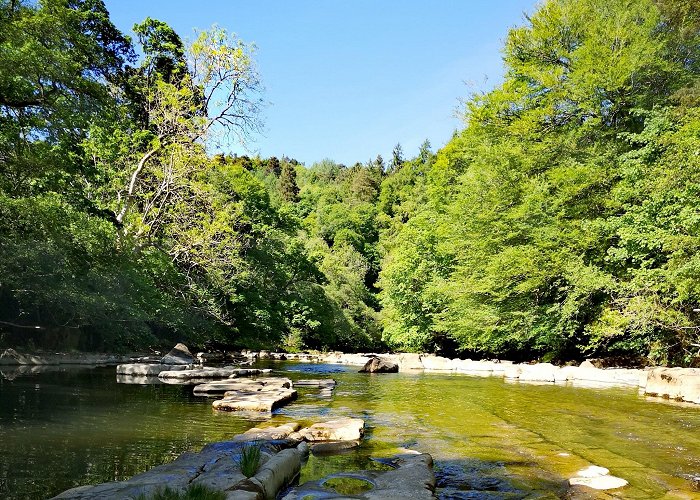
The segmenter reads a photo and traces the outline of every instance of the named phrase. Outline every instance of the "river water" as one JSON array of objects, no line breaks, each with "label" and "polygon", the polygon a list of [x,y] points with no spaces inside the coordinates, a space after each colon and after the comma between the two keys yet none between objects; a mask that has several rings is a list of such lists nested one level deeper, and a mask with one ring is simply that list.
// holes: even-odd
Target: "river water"
[{"label": "river water", "polygon": [[123,479],[175,458],[184,451],[200,449],[206,443],[223,440],[256,425],[294,420],[309,424],[321,418],[353,416],[367,421],[367,437],[360,448],[342,455],[310,458],[302,471],[301,481],[317,479],[335,471],[380,467],[373,458],[387,457],[408,448],[433,455],[440,499],[482,498],[495,499],[536,498],[560,498],[566,495],[566,480],[588,465],[602,466],[631,484],[612,493],[619,498],[700,498],[700,407],[646,398],[633,389],[614,388],[594,389],[506,382],[501,379],[424,373],[368,375],[357,373],[357,367],[277,362],[269,365],[291,379],[333,377],[338,383],[332,399],[320,399],[314,389],[301,389],[299,399],[269,418],[212,411],[210,399],[193,397],[189,386],[117,384],[114,367],[86,369],[51,368],[41,373],[20,373],[4,370],[0,375],[0,499],[47,498],[73,486]]}]

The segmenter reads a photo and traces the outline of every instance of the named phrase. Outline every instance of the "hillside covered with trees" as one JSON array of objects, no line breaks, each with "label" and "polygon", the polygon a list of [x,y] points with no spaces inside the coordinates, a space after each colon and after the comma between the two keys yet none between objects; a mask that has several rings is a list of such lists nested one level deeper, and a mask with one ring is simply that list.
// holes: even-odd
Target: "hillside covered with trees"
[{"label": "hillside covered with trees", "polygon": [[258,132],[264,98],[252,47],[219,27],[200,33],[188,44],[165,23],[149,18],[134,27],[134,41],[114,27],[101,0],[0,1],[0,345],[129,350],[180,340],[207,347],[432,351],[464,356],[565,361],[592,356],[625,355],[649,357],[654,363],[697,364],[700,358],[700,3],[696,0],[548,0],[509,33],[503,49],[506,76],[494,90],[464,99],[464,128],[436,153],[427,142],[410,158],[397,145],[391,159],[376,158],[347,167],[328,159],[306,166],[293,159],[220,154],[232,140],[246,142]]}]

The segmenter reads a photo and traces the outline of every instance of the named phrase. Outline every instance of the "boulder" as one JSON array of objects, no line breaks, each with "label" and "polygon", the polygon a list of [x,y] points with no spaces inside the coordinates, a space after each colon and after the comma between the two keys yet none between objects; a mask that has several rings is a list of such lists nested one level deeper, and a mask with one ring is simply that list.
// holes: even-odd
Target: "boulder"
[{"label": "boulder", "polygon": [[344,418],[315,424],[296,433],[290,436],[292,438],[297,438],[312,442],[323,441],[353,441],[361,439],[364,433],[364,420],[355,418]]},{"label": "boulder", "polygon": [[269,499],[274,499],[279,491],[285,486],[295,480],[298,476],[300,472],[303,453],[301,449],[292,448],[284,450],[278,453],[260,467],[259,471],[255,474],[254,479],[258,481],[262,487],[264,498]]},{"label": "boulder", "polygon": [[358,372],[363,373],[397,373],[400,367],[396,364],[378,357],[373,357],[368,360],[360,371]]},{"label": "boulder", "polygon": [[187,347],[187,346],[182,343],[178,343],[170,352],[161,359],[161,363],[169,365],[189,365],[194,363],[195,361],[193,356]]}]

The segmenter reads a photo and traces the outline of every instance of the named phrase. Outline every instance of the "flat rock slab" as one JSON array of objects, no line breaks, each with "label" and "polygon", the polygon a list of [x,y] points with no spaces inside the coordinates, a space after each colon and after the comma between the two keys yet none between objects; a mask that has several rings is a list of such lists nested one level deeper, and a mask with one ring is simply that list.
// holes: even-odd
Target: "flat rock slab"
[{"label": "flat rock slab", "polygon": [[[376,471],[363,471],[334,474],[318,481],[308,482],[291,489],[281,500],[301,500],[307,498],[318,499],[339,499],[392,500],[407,499],[426,500],[435,498],[434,493],[436,482],[432,467],[432,458],[429,454],[398,455],[389,461],[396,469],[384,472]],[[365,484],[365,490],[349,492],[342,487],[352,482],[354,486]]]},{"label": "flat rock slab", "polygon": [[301,428],[301,425],[295,422],[288,423],[273,427],[257,428],[257,427],[250,429],[244,433],[234,437],[233,441],[258,441],[281,440],[288,438],[293,433]]},{"label": "flat rock slab", "polygon": [[244,379],[230,380],[205,383],[195,386],[193,391],[194,395],[209,396],[222,395],[228,391],[256,392],[260,391],[264,388],[291,389],[293,383],[288,378],[276,377],[270,377],[256,380]]},{"label": "flat rock slab", "polygon": [[262,375],[267,375],[273,371],[270,369],[245,369],[229,367],[221,368],[206,368],[186,370],[162,371],[158,376],[163,379],[170,379],[186,381],[201,379],[214,379],[231,378],[251,376]]},{"label": "flat rock slab", "polygon": [[269,412],[297,398],[297,391],[293,389],[276,387],[264,387],[257,391],[238,390],[234,391],[225,391],[223,399],[214,401],[212,405],[214,409],[226,411],[246,411]]},{"label": "flat rock slab", "polygon": [[364,420],[355,418],[344,418],[315,424],[296,433],[289,437],[297,439],[301,439],[312,442],[325,441],[353,441],[360,440],[364,433]]},{"label": "flat rock slab", "polygon": [[186,370],[190,367],[187,365],[169,365],[157,363],[150,364],[137,363],[123,364],[118,365],[116,370],[117,374],[124,375],[156,376],[165,371]]},{"label": "flat rock slab", "polygon": [[331,379],[303,379],[294,382],[294,387],[299,387],[318,388],[319,392],[315,396],[322,398],[329,399],[332,397],[333,391],[336,385],[335,380]]}]

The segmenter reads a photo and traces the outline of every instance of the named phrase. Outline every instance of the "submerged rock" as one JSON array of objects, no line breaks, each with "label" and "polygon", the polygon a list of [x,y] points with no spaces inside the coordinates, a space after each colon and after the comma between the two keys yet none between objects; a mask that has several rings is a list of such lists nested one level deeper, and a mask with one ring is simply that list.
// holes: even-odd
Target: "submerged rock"
[{"label": "submerged rock", "polygon": [[182,343],[178,343],[170,352],[161,359],[161,363],[171,365],[188,365],[192,364],[196,361],[193,356],[187,347],[187,346]]},{"label": "submerged rock", "polygon": [[360,371],[358,372],[363,373],[394,373],[398,372],[399,368],[397,364],[387,360],[377,357],[369,359]]},{"label": "submerged rock", "polygon": [[317,396],[321,398],[331,398],[334,389],[336,384],[335,380],[331,379],[305,379],[301,380],[294,381],[294,387],[301,387],[318,388],[319,390]]},{"label": "submerged rock", "polygon": [[339,454],[358,447],[362,443],[358,439],[353,441],[338,441],[320,442],[316,443],[311,446],[311,452],[315,455],[332,455]]},{"label": "submerged rock", "polygon": [[300,500],[308,498],[337,499],[346,499],[350,498],[371,500],[412,499],[416,500],[433,499],[436,482],[432,467],[432,457],[427,454],[410,454],[393,457],[390,462],[395,469],[387,471],[362,471],[333,474],[318,481],[307,482],[291,490],[281,500]]}]

